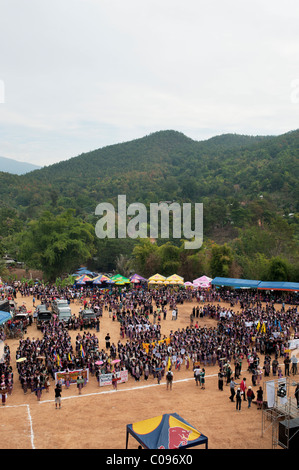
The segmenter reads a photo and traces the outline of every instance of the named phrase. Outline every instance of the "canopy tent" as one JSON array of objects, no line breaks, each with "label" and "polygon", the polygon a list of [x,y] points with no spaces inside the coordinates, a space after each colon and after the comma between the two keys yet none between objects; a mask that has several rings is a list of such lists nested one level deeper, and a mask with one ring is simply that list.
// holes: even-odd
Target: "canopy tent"
[{"label": "canopy tent", "polygon": [[180,276],[176,275],[178,274],[173,274],[165,279],[165,284],[182,285],[184,284],[184,278]]},{"label": "canopy tent", "polygon": [[78,277],[75,282],[77,283],[81,283],[92,282],[92,278],[88,277],[90,276],[84,275],[82,275]]},{"label": "canopy tent", "polygon": [[205,444],[206,450],[208,447],[208,438],[193,427],[185,420],[176,413],[172,413],[170,414],[166,414],[127,425],[126,440],[126,450],[128,447],[128,441],[130,433],[145,449],[182,449]]},{"label": "canopy tent", "polygon": [[299,283],[287,282],[265,282],[261,281],[258,285],[258,289],[273,290],[293,291],[299,291]]},{"label": "canopy tent", "polygon": [[10,312],[0,311],[0,325],[4,324],[6,322],[12,318],[12,314],[11,316]]},{"label": "canopy tent", "polygon": [[157,274],[154,275],[149,278],[148,281],[165,281],[166,277],[161,275],[157,273]]},{"label": "canopy tent", "polygon": [[92,283],[95,284],[103,284],[101,283],[106,282],[110,280],[110,278],[104,275],[100,275],[96,276],[96,277],[92,279]]},{"label": "canopy tent", "polygon": [[93,277],[94,273],[93,272],[85,268],[81,268],[77,270],[76,274],[79,275],[84,275],[82,274],[88,275],[92,275]]},{"label": "canopy tent", "polygon": [[224,286],[238,288],[257,288],[260,282],[259,280],[255,280],[239,279],[230,278],[216,277],[211,282],[212,285],[219,286]]},{"label": "canopy tent", "polygon": [[119,275],[121,274],[117,274],[111,277],[111,281],[113,281],[115,285],[123,285],[129,283],[130,283],[130,279],[125,277],[126,276]]},{"label": "canopy tent", "polygon": [[212,278],[204,275],[194,280],[193,281],[193,285],[205,285],[203,286],[211,285]]},{"label": "canopy tent", "polygon": [[130,281],[134,283],[142,282],[146,282],[148,280],[143,277],[137,274],[135,274],[130,277]]}]

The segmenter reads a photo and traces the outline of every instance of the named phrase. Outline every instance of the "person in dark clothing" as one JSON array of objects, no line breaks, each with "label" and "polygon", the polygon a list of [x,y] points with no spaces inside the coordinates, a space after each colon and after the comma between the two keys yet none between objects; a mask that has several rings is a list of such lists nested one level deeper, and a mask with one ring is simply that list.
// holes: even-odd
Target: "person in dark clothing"
[{"label": "person in dark clothing", "polygon": [[285,376],[289,376],[290,357],[289,359],[289,357],[288,354],[284,360],[285,370]]},{"label": "person in dark clothing", "polygon": [[258,390],[257,391],[257,409],[262,409],[263,403],[263,390],[261,386],[260,386]]},{"label": "person in dark clothing", "polygon": [[242,394],[240,387],[238,387],[236,394],[236,410],[241,410]]},{"label": "person in dark clothing", "polygon": [[58,382],[55,388],[55,408],[59,407],[59,410],[61,407],[61,395],[62,389],[60,384]]},{"label": "person in dark clothing", "polygon": [[110,347],[110,335],[108,332],[107,335],[105,337],[106,345],[106,349],[109,349]]},{"label": "person in dark clothing", "polygon": [[224,382],[223,377],[223,373],[220,371],[218,374],[218,389],[221,391],[223,391],[223,384]]}]

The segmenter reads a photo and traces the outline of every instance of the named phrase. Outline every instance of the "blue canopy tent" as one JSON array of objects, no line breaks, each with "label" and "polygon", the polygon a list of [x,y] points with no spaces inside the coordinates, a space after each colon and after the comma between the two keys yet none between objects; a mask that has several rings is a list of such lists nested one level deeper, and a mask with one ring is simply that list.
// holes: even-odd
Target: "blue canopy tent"
[{"label": "blue canopy tent", "polygon": [[9,313],[11,312],[0,311],[0,325],[4,324],[6,322],[12,318],[11,314]]},{"label": "blue canopy tent", "polygon": [[208,447],[208,438],[202,434],[176,413],[169,414],[165,414],[138,422],[127,425],[126,442],[126,450],[128,447],[128,441],[130,433],[145,449],[183,449],[200,445],[205,444],[206,450]]},{"label": "blue canopy tent", "polygon": [[211,282],[212,285],[219,286],[224,286],[238,288],[258,288],[258,286],[260,282],[259,280],[237,279],[232,278],[216,277]]},{"label": "blue canopy tent", "polygon": [[299,291],[299,283],[289,282],[279,282],[261,281],[258,286],[258,289],[271,290],[294,291]]}]

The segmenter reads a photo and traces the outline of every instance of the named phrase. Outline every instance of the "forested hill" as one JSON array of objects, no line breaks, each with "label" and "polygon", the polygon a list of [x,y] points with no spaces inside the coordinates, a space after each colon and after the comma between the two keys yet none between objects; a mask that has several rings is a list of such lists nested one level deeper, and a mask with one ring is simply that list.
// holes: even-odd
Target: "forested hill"
[{"label": "forested hill", "polygon": [[[126,194],[128,203],[141,202],[147,205],[158,201],[202,202],[204,207],[204,240],[223,245],[227,242],[234,253],[234,261],[239,269],[229,274],[261,278],[260,272],[267,262],[279,255],[291,265],[298,264],[299,192],[299,129],[279,136],[251,136],[232,134],[221,135],[204,141],[196,141],[175,130],[157,132],[139,139],[97,149],[23,175],[15,175],[0,172],[0,250],[30,261],[34,259],[35,255],[26,256],[25,249],[19,248],[20,240],[24,239],[27,229],[32,235],[32,247],[37,239],[33,232],[31,221],[37,221],[42,232],[47,220],[73,209],[78,223],[89,223],[94,237],[95,209],[100,202],[117,203],[117,195]],[[101,265],[98,269],[112,269],[115,257],[120,254],[132,255],[133,245],[120,240],[106,244],[97,242],[93,252],[101,252]],[[40,249],[35,266],[43,265],[39,259],[50,242]],[[64,240],[59,242],[58,252],[69,240],[66,234]],[[206,261],[210,267],[210,251],[206,250]],[[206,267],[206,273],[222,273]],[[292,274],[287,274],[283,279],[289,279]],[[48,210],[47,218],[42,214]],[[177,239],[170,242],[178,244]],[[151,265],[150,271],[156,269]]]},{"label": "forested hill", "polygon": [[161,131],[139,139],[98,149],[21,176],[0,173],[1,195],[1,204],[14,208],[33,217],[46,208],[71,207],[91,213],[99,202],[113,199],[119,194],[126,194],[129,202],[140,202],[147,203],[168,200],[199,202],[220,198],[224,200],[231,198],[236,202],[253,201],[262,195],[277,206],[277,210],[292,212],[298,211],[299,198],[298,181],[299,130],[276,137],[255,137],[230,134],[215,137],[205,141],[197,142],[176,131]]}]

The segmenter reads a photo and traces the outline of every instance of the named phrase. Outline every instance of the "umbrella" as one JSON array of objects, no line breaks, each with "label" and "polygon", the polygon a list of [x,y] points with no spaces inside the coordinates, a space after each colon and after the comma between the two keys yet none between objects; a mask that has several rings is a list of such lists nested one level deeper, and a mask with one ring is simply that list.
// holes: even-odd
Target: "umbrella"
[{"label": "umbrella", "polygon": [[25,357],[23,357],[18,359],[17,358],[16,362],[23,362],[27,360],[27,358]]},{"label": "umbrella", "polygon": [[112,360],[111,363],[114,364],[121,362],[120,361],[120,359],[114,359],[116,360]]},{"label": "umbrella", "polygon": [[102,365],[103,363],[103,361],[96,361],[95,364],[98,365]]}]

